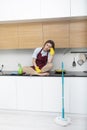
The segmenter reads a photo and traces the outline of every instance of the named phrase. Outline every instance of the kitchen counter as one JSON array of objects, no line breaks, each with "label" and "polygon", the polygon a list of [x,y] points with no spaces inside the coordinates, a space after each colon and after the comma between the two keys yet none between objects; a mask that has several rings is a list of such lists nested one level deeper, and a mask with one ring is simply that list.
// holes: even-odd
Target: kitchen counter
[{"label": "kitchen counter", "polygon": [[[66,77],[87,77],[87,73],[82,71],[66,71],[64,75]],[[51,72],[50,76],[61,77],[62,74],[55,74],[55,72]]]},{"label": "kitchen counter", "polygon": [[[87,77],[87,72],[81,71],[66,71],[64,75],[66,77]],[[20,75],[16,72],[18,71],[2,71],[4,72],[0,72],[0,76],[31,76],[31,75],[25,74]],[[49,76],[45,76],[48,77],[61,77],[61,74],[56,74],[55,71],[51,71]],[[36,76],[38,75],[32,75],[32,76]],[[38,77],[39,77],[40,76],[38,76]]]}]

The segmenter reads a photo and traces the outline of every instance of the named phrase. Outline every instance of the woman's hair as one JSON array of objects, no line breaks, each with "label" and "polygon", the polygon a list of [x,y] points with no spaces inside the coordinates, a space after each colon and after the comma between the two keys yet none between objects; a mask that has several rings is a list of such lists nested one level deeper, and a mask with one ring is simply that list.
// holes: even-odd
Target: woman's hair
[{"label": "woman's hair", "polygon": [[53,40],[48,40],[44,43],[44,47],[47,43],[50,43],[51,44],[53,49],[55,50],[55,44]]}]

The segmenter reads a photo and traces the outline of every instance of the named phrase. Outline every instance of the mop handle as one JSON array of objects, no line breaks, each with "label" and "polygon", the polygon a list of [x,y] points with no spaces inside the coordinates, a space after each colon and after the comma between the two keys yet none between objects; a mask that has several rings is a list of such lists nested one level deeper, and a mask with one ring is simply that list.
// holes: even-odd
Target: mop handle
[{"label": "mop handle", "polygon": [[64,118],[64,63],[62,61],[62,118]]}]

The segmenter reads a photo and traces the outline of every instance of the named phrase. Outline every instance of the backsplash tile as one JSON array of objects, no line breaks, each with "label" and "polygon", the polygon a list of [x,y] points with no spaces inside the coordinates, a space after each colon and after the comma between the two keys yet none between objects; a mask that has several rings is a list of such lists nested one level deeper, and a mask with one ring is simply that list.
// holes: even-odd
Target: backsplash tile
[{"label": "backsplash tile", "polygon": [[[19,63],[23,66],[28,66],[32,65],[32,54],[34,50],[32,49],[28,50],[0,50],[0,68],[3,63],[4,67],[4,70],[9,70],[7,71],[13,70],[17,70],[18,68],[18,63]],[[54,64],[53,70],[57,69],[61,69],[61,63],[63,60],[64,64],[65,70],[72,71],[82,71],[87,70],[87,61],[81,66],[77,64],[77,57],[79,53],[71,53],[71,49],[56,49],[56,52],[55,57],[53,62]],[[72,65],[73,59],[75,56],[76,66],[77,67],[73,67]],[[82,50],[84,50],[83,48]]]}]

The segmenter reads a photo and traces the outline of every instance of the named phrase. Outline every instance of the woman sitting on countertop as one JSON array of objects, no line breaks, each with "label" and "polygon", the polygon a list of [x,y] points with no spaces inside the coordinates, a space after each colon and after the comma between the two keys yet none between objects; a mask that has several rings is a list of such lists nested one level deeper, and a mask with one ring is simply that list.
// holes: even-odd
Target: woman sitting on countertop
[{"label": "woman sitting on countertop", "polygon": [[49,75],[49,71],[52,69],[53,65],[52,61],[53,61],[54,56],[55,52],[55,45],[54,41],[50,40],[48,40],[44,43],[43,47],[37,48],[35,49],[33,54],[32,57],[33,59],[32,60],[33,66],[27,66],[23,67],[23,72],[27,74],[34,75]]}]

